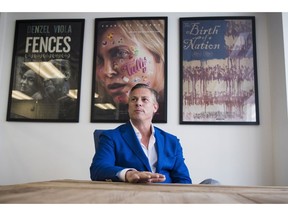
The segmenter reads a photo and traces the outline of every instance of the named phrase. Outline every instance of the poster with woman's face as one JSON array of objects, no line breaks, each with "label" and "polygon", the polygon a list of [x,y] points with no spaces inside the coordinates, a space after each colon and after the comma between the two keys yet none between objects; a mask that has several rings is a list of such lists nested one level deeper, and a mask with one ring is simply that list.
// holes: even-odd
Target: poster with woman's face
[{"label": "poster with woman's face", "polygon": [[119,18],[95,19],[95,33],[94,56],[92,99],[92,103],[91,122],[124,122],[129,120],[128,111],[128,98],[130,89],[138,83],[143,83],[147,84],[159,93],[159,108],[153,119],[154,122],[164,123],[167,122],[166,118],[167,94],[166,85],[167,75],[166,58],[167,52],[166,48],[167,40],[167,17],[147,18]]}]

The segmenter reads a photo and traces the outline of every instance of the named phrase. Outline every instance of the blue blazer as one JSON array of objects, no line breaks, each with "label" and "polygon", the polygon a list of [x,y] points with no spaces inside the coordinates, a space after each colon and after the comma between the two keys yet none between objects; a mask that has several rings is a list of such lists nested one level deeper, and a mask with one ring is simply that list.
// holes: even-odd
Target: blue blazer
[{"label": "blue blazer", "polygon": [[[91,180],[98,181],[112,180],[113,181],[120,181],[116,174],[124,168],[134,168],[139,171],[151,171],[148,159],[143,151],[141,146],[130,122],[127,122],[112,130],[104,130],[99,137],[99,144],[97,148],[90,167],[90,174]],[[165,175],[166,179],[164,183],[192,183],[190,178],[188,169],[184,162],[183,154],[181,145],[177,137],[162,130],[154,126],[155,132],[156,144],[156,148],[158,159],[156,167],[156,172]]]}]

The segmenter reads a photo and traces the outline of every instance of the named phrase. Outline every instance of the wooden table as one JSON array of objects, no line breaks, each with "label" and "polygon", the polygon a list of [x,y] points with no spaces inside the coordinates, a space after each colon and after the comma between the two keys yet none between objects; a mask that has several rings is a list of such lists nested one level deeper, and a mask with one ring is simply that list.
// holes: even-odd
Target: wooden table
[{"label": "wooden table", "polygon": [[72,180],[58,180],[54,181],[39,182],[23,184],[0,186],[0,203],[46,203],[50,204],[59,203],[100,203],[104,204],[109,203],[127,203],[131,204],[135,203],[146,204],[178,203],[182,204],[189,203],[224,203],[228,204],[233,203],[288,203],[288,187],[268,186],[251,187],[246,186],[202,185],[166,184],[132,184],[120,182],[99,182]]}]

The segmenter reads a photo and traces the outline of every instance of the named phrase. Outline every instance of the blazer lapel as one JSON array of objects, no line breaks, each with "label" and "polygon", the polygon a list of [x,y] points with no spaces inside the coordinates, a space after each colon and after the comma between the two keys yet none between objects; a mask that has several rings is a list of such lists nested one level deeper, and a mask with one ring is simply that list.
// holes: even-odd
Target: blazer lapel
[{"label": "blazer lapel", "polygon": [[162,135],[157,129],[157,128],[154,127],[155,129],[156,148],[158,160],[157,161],[156,172],[160,172],[160,171],[162,168],[162,166],[164,158],[164,139]]},{"label": "blazer lapel", "polygon": [[151,171],[151,170],[148,159],[143,150],[140,143],[139,142],[137,137],[130,122],[129,122],[125,125],[127,126],[123,128],[122,132],[122,136],[125,141],[130,148],[135,154],[143,163],[147,169],[147,170]]}]

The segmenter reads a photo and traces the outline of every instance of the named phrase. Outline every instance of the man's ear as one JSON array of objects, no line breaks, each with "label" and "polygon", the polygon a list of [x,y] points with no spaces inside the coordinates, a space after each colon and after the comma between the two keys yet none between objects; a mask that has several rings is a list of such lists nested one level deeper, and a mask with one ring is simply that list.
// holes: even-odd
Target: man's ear
[{"label": "man's ear", "polygon": [[154,105],[154,113],[153,111],[154,115],[157,111],[159,107],[159,105],[160,104],[156,103]]}]

